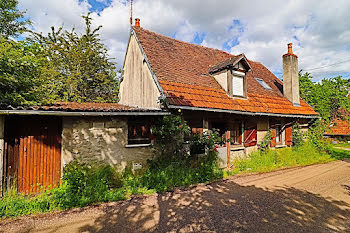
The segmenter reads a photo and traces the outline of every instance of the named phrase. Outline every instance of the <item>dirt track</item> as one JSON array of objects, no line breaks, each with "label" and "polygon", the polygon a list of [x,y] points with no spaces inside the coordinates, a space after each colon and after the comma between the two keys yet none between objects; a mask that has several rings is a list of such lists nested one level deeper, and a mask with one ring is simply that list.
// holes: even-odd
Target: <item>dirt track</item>
[{"label": "dirt track", "polygon": [[62,213],[44,215],[39,217],[27,217],[16,220],[7,220],[0,222],[0,231],[9,232],[142,232],[246,232],[350,232],[350,160],[299,168],[284,170],[266,174],[237,177],[208,185],[201,185],[184,191],[180,190],[159,195],[153,195],[122,202],[106,204],[100,206],[74,210]]}]

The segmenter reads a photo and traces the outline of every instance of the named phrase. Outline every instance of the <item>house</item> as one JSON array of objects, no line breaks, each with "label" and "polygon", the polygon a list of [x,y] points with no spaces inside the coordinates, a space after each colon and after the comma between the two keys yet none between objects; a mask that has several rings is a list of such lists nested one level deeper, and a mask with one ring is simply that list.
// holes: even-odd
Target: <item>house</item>
[{"label": "house", "polygon": [[129,164],[135,169],[141,168],[153,154],[152,150],[151,127],[156,118],[181,111],[183,117],[188,123],[194,133],[199,133],[213,129],[218,129],[227,142],[224,146],[218,149],[221,167],[229,166],[232,159],[238,156],[245,156],[256,149],[270,129],[273,136],[271,147],[284,147],[292,144],[292,124],[298,121],[307,131],[308,121],[319,116],[299,95],[298,70],[298,58],[292,51],[292,45],[288,45],[288,52],[283,57],[283,83],[262,64],[248,59],[244,54],[232,55],[223,51],[179,41],[141,28],[138,20],[136,26],[132,27],[123,67],[123,77],[120,83],[120,103],[58,103],[50,106],[26,107],[0,106],[0,172],[3,176],[3,183],[11,177],[15,177],[18,190],[27,193],[39,191],[38,183],[44,186],[54,185],[59,182],[64,165],[76,157],[86,160],[103,160],[122,168]]},{"label": "house", "polygon": [[[328,138],[334,139],[340,141],[344,141],[349,142],[350,140],[350,121],[349,123],[350,112],[343,108],[340,108],[334,115],[334,116],[329,128],[327,129],[325,133],[325,137]],[[346,97],[350,98],[350,92]]]},{"label": "house", "polygon": [[261,63],[250,60],[243,54],[233,55],[220,50],[205,47],[173,39],[142,28],[138,19],[136,26],[132,27],[124,64],[123,77],[120,84],[120,104],[145,108],[159,108],[174,112],[181,110],[183,116],[194,132],[201,132],[215,128],[220,130],[223,136],[228,139],[228,143],[219,150],[223,165],[228,165],[234,157],[243,156],[257,149],[258,143],[262,141],[270,129],[273,136],[271,147],[280,147],[292,145],[292,126],[294,122],[298,122],[306,129],[310,120],[319,116],[299,95],[298,58],[292,51],[292,44],[288,44],[288,52],[283,55],[283,83]]},{"label": "house", "polygon": [[17,107],[5,106],[0,107],[0,155],[0,173],[2,177],[1,185],[6,185],[10,179],[15,179],[18,191],[25,193],[32,193],[40,190],[38,184],[45,186],[55,186],[60,180],[64,166],[75,158],[80,158],[84,160],[102,160],[115,165],[121,169],[128,165],[144,163],[154,155],[149,147],[151,142],[149,130],[142,126],[142,121],[146,120],[150,122],[157,117],[170,114],[160,109],[148,109],[136,108],[110,103],[58,103],[50,106],[26,107],[21,106]]}]

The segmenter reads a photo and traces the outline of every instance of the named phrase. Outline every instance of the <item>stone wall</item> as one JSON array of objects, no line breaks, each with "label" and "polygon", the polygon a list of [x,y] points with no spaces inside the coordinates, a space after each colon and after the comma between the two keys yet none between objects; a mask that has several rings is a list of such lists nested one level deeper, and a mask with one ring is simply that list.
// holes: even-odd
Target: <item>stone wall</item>
[{"label": "stone wall", "polygon": [[127,133],[128,129],[126,117],[63,117],[62,146],[62,164],[63,166],[75,158],[80,158],[87,161],[92,161],[96,160],[105,161],[115,166],[119,169],[124,169],[127,165],[131,165],[134,163],[140,163],[144,166],[147,159],[152,158],[153,153],[149,147],[126,148],[127,142]]}]

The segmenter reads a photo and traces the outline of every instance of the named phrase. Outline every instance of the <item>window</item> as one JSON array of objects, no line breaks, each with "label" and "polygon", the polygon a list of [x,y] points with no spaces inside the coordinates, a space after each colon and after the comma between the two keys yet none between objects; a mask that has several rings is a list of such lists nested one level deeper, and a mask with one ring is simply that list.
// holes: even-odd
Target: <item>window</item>
[{"label": "window", "polygon": [[264,89],[268,90],[272,90],[272,89],[264,80],[259,78],[255,78],[255,79]]},{"label": "window", "polygon": [[231,145],[242,145],[242,122],[236,122],[233,126],[233,128],[230,133],[231,138],[230,141]]},{"label": "window", "polygon": [[244,78],[245,77],[241,76],[232,75],[232,95],[235,96],[244,96]]},{"label": "window", "polygon": [[128,119],[128,145],[146,144],[150,144],[151,142],[151,136],[150,127],[148,123],[143,120]]}]

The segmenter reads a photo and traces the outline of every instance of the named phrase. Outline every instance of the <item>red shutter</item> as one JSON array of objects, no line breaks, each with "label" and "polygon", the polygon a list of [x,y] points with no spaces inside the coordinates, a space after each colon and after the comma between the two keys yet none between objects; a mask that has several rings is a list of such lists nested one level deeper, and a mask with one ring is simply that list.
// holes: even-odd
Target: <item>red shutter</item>
[{"label": "red shutter", "polygon": [[257,143],[257,124],[255,123],[251,123],[253,124],[246,124],[246,126],[244,132],[244,146],[248,147],[249,146],[255,146]]},{"label": "red shutter", "polygon": [[287,127],[286,127],[285,131],[286,139],[286,145],[291,146],[293,142],[293,134],[292,125],[291,125]]},{"label": "red shutter", "polygon": [[270,146],[272,147],[276,147],[276,129],[271,129],[272,138],[271,141]]}]

